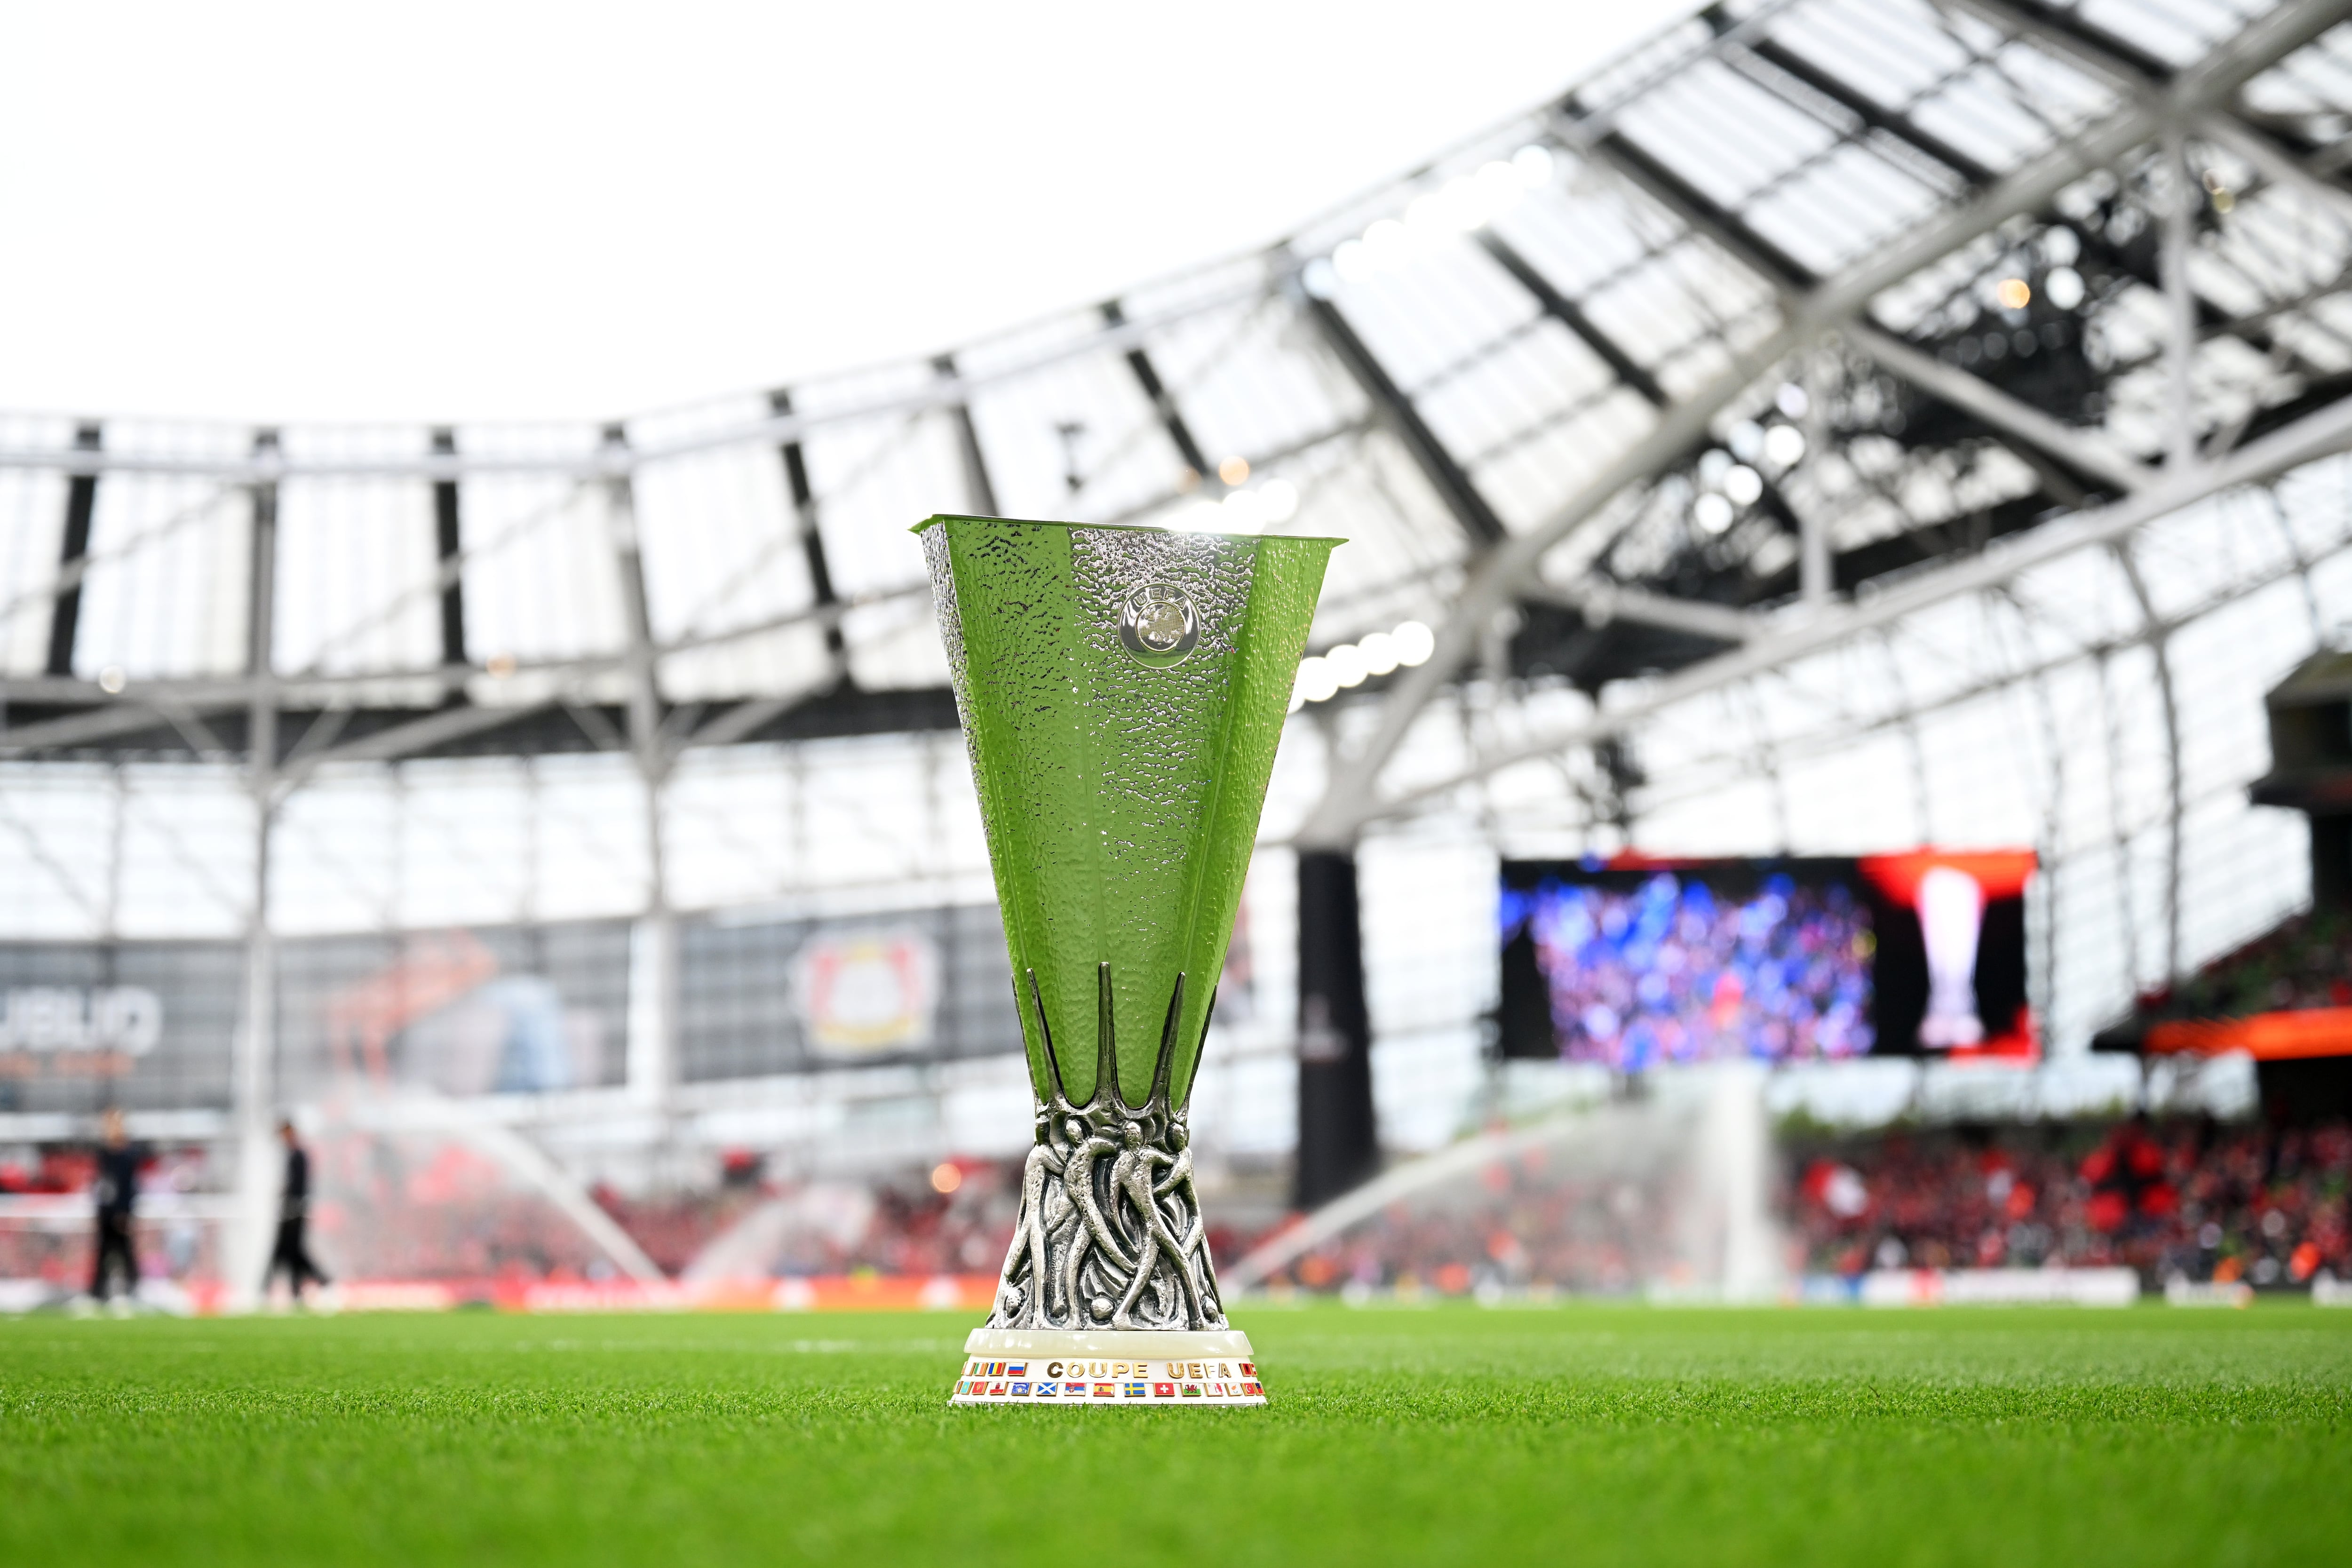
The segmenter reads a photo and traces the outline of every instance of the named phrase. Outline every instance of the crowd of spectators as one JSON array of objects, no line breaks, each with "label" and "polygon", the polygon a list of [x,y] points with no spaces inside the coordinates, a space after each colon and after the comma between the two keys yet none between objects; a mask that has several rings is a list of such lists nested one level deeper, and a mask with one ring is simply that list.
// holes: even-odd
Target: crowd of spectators
[{"label": "crowd of spectators", "polygon": [[1812,885],[1776,873],[1746,898],[1719,889],[1697,877],[1660,871],[1632,889],[1548,880],[1531,891],[1507,890],[1502,916],[1505,942],[1523,926],[1531,935],[1548,989],[1555,1033],[1564,1058],[1635,1072],[1662,1064],[1729,1057],[1774,1061],[1851,1057],[1872,1046],[1870,961],[1873,951],[1868,917],[1851,889],[1837,883]]},{"label": "crowd of spectators", "polygon": [[2137,1118],[2121,1123],[1885,1133],[1798,1151],[1793,1170],[1792,1219],[1811,1271],[1851,1275],[1874,1268],[2001,1268],[2129,1266],[2152,1288],[2175,1279],[2270,1286],[2303,1285],[2322,1270],[2352,1277],[2352,1231],[2347,1230],[2347,1188],[2352,1186],[2352,1128],[2338,1121],[2310,1127],[2231,1126],[2200,1120],[2154,1123]]},{"label": "crowd of spectators", "polygon": [[2352,1006],[2352,918],[2334,910],[2319,910],[2292,917],[2253,942],[2200,970],[2169,991],[2145,1000],[2144,1008],[2149,1017],[2237,1018],[2268,1011]]},{"label": "crowd of spectators", "polygon": [[753,1152],[739,1151],[723,1155],[718,1185],[632,1196],[601,1183],[590,1194],[595,1202],[667,1275],[678,1276],[710,1242],[727,1231],[754,1207],[772,1195],[772,1190],[762,1179],[761,1160]]},{"label": "crowd of spectators", "polygon": [[845,1259],[851,1268],[870,1268],[881,1273],[913,1276],[961,1273],[996,1273],[1003,1263],[1018,1219],[1019,1166],[974,1162],[954,1165],[959,1176],[952,1192],[940,1193],[929,1180],[886,1183],[876,1191],[874,1215],[868,1230]]}]

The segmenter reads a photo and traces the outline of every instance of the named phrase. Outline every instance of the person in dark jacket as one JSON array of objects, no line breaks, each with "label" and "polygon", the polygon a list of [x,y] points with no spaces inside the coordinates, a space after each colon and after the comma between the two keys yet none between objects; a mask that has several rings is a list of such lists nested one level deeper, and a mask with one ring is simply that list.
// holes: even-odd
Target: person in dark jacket
[{"label": "person in dark jacket", "polygon": [[296,1303],[300,1304],[305,1278],[323,1288],[331,1281],[306,1252],[305,1237],[310,1194],[310,1162],[290,1120],[280,1119],[278,1133],[287,1152],[285,1177],[276,1243],[260,1288],[265,1299],[278,1270],[284,1268]]},{"label": "person in dark jacket", "polygon": [[126,1300],[135,1293],[139,1274],[131,1237],[131,1223],[138,1185],[138,1171],[146,1152],[130,1142],[121,1110],[110,1108],[102,1117],[102,1142],[98,1153],[93,1192],[96,1214],[96,1250],[89,1291],[100,1303],[108,1300],[114,1266],[121,1269]]}]

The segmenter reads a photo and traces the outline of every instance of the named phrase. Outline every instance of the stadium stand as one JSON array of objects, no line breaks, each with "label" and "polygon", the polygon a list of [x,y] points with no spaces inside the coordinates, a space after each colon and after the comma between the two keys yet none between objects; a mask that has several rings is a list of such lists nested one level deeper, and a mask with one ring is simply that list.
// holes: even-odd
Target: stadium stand
[{"label": "stadium stand", "polygon": [[[2020,1070],[2063,1078],[2097,1036],[2156,1057],[2246,1048],[2306,1112],[2347,1081],[2344,913],[2352,904],[2345,626],[2352,624],[2351,37],[2323,1],[1730,0],[1258,248],[906,361],[595,422],[268,426],[42,412],[0,414],[0,1137],[29,1185],[72,1184],[69,1149],[112,1107],[149,1142],[203,1150],[191,1190],[147,1194],[146,1252],[239,1293],[259,1276],[276,1167],[255,1152],[279,1110],[322,1117],[317,1245],[333,1272],[436,1279],[848,1271],[983,1274],[1028,1099],[983,846],[909,523],[938,510],[1344,535],[1313,634],[1197,1096],[1201,1169],[1297,1169],[1297,1198],[1320,1201],[1406,1155],[1444,1157],[1507,1099],[1495,1055],[1496,867],[1507,858],[1901,854],[1934,845],[2032,850],[2012,930],[2021,977]],[[1463,1175],[1430,1215],[1369,1213],[1267,1273],[1266,1285],[1621,1290],[1748,1273],[1653,1221],[1695,1175],[1585,1169],[1552,1143]],[[2111,1158],[2162,1164],[2112,1228],[2090,1147],[2012,1129],[2038,1206],[2000,1260],[2124,1257],[2146,1275],[2333,1258],[2323,1177],[2302,1209],[2200,1196],[2197,1226],[2139,1206],[2205,1169],[2169,1124]],[[1896,1211],[1961,1215],[1936,1134],[1905,1152],[1823,1153]],[[69,1276],[71,1192],[0,1193],[0,1272]],[[1811,1238],[1808,1254],[1977,1258],[1987,1231],[1953,1218]],[[1915,1035],[1784,1079],[1826,1094],[1947,1049]],[[2274,1166],[2336,1170],[2331,1132],[2199,1133]],[[1591,1068],[1637,1119],[1652,1058],[1599,1047],[1549,1072]],[[727,1184],[721,1155],[749,1146],[793,1174]],[[1730,964],[1705,1001],[1730,1016],[1762,972]],[[954,1156],[971,1178],[947,1194],[921,1174]]]},{"label": "stadium stand", "polygon": [[2320,1271],[2352,1278],[2352,1234],[2347,1230],[2347,1190],[2352,1190],[2352,1126],[2336,1121],[2307,1127],[2231,1126],[2203,1120],[2150,1123],[2137,1119],[2118,1122],[1892,1132],[1794,1148],[1791,1154],[1792,1221],[1809,1271],[1852,1276],[1871,1268],[2134,1268],[2150,1290],[2170,1280],[2306,1287]]}]

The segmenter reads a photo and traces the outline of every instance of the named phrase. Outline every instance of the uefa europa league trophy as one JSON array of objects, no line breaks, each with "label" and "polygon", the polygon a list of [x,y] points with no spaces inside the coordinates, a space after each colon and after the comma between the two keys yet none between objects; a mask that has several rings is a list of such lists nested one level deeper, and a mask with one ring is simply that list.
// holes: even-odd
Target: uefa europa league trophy
[{"label": "uefa europa league trophy", "polygon": [[946,516],[919,525],[1000,899],[1035,1102],[1035,1143],[1026,1157],[1018,1224],[987,1324],[972,1332],[954,1403],[1264,1404],[1247,1337],[1227,1326],[1192,1179],[1187,1106],[1280,733],[1333,540],[1256,537]]}]

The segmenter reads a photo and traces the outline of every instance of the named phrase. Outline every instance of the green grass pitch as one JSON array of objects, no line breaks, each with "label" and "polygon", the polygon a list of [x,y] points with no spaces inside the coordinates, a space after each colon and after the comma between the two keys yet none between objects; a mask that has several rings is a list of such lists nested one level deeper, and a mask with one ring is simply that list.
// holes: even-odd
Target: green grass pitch
[{"label": "green grass pitch", "polygon": [[2244,1312],[1955,1310],[1911,1313],[1612,1309],[1254,1311],[1245,1315],[1273,1404],[1267,1410],[949,1409],[966,1320],[959,1316],[361,1317],[194,1321],[0,1321],[0,1563],[1250,1563],[1449,1562],[2157,1565],[2336,1561],[2352,1546],[2352,1313],[2270,1304]]}]

